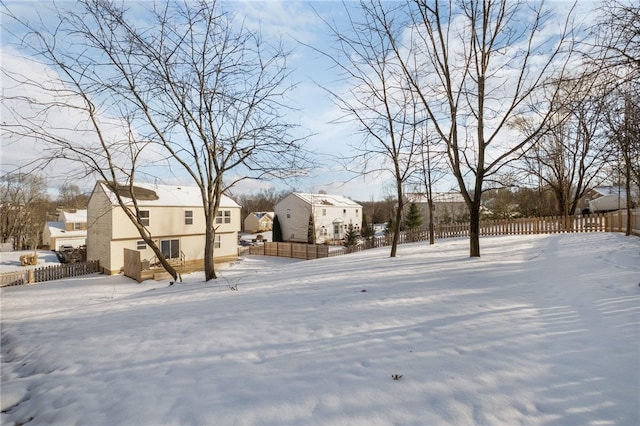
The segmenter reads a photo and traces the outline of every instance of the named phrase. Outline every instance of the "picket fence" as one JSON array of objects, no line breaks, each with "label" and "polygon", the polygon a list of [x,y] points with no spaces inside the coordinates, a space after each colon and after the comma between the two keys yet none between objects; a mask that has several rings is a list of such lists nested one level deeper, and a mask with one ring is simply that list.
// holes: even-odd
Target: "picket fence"
[{"label": "picket fence", "polygon": [[[590,232],[624,232],[626,228],[626,210],[604,214],[566,217],[562,216],[535,218],[509,219],[492,221],[481,221],[480,226],[480,236],[518,235]],[[355,247],[347,248],[339,246],[315,245],[300,243],[286,243],[266,242],[261,245],[248,248],[249,254],[276,256],[303,259],[312,259],[337,256],[372,248],[388,246],[392,244],[392,235],[374,237]],[[0,273],[0,287],[28,284],[79,276],[100,272],[99,261],[90,261],[86,262],[55,265],[21,271]],[[437,225],[434,230],[434,237],[439,238],[469,237],[469,222],[460,224]],[[428,240],[428,232],[423,229],[400,233],[399,244]],[[631,211],[631,233],[640,236],[640,209]],[[245,247],[242,253],[247,253]]]},{"label": "picket fence", "polygon": [[101,271],[99,265],[99,261],[95,260],[86,262],[54,265],[20,271],[10,272],[0,274],[0,287],[20,285],[36,283],[85,275]]},{"label": "picket fence", "polygon": [[[526,218],[485,221],[480,222],[479,236],[520,235],[595,232],[624,232],[626,221],[626,211],[622,212],[576,216],[558,216],[538,218]],[[300,243],[279,243],[273,242],[249,248],[248,253],[253,254],[308,259],[337,256],[368,249],[392,245],[392,235],[374,237],[355,247],[347,248],[339,246],[315,245]],[[469,223],[438,225],[434,227],[434,237],[438,239],[461,237],[468,237],[470,228]],[[425,241],[429,239],[428,231],[424,229],[400,232],[399,244],[414,242]],[[632,211],[632,234],[640,236],[640,209]]]}]

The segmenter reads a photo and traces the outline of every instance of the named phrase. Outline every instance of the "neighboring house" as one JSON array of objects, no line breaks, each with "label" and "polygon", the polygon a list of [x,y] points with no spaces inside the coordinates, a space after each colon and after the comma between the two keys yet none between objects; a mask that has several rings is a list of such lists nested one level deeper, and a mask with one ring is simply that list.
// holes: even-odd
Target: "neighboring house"
[{"label": "neighboring house", "polygon": [[341,242],[350,225],[359,233],[362,222],[362,206],[351,200],[341,196],[322,194],[299,193],[294,192],[278,202],[275,207],[275,213],[279,222],[284,240],[294,242],[308,242],[310,216],[313,220],[315,235],[315,243]]},{"label": "neighboring house", "polygon": [[[145,223],[152,237],[164,254],[172,263],[195,269],[204,263],[205,229],[204,211],[200,192],[197,187],[144,184],[135,184],[134,191],[140,211],[140,216]],[[142,258],[153,263],[157,260],[154,253],[141,238],[138,231],[119,205],[115,195],[103,182],[97,182],[89,199],[88,214],[87,260],[100,260],[100,265],[104,273],[112,274],[120,272],[124,265],[124,249],[139,250]],[[216,221],[217,228],[215,238],[214,261],[224,261],[237,258],[237,235],[240,228],[240,205],[224,195],[221,200]],[[119,194],[128,200],[132,200],[128,186],[122,186]]]},{"label": "neighboring house", "polygon": [[266,232],[272,230],[274,214],[274,212],[251,212],[244,220],[244,231],[248,233]]},{"label": "neighboring house", "polygon": [[58,221],[48,222],[45,224],[43,232],[43,245],[48,246],[52,250],[59,250],[63,246],[70,246],[75,248],[86,245],[87,233],[87,209],[83,210],[59,211]]},{"label": "neighboring house", "polygon": [[[460,192],[441,192],[433,193],[433,206],[434,224],[446,224],[458,222],[465,222],[469,220],[469,211],[465,201]],[[407,201],[404,208],[408,208],[411,203],[415,203],[421,212],[423,227],[427,229],[429,221],[429,216],[428,199],[425,193],[410,193],[406,195]]]},{"label": "neighboring house", "polygon": [[617,186],[604,186],[592,188],[588,191],[583,198],[584,201],[582,205],[588,209],[590,213],[613,211],[626,208],[626,191],[624,188]]}]

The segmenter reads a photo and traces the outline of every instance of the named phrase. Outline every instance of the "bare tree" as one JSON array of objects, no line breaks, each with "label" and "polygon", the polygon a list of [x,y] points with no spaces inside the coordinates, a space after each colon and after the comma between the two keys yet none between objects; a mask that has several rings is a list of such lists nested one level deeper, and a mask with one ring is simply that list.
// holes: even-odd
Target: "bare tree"
[{"label": "bare tree", "polygon": [[[410,22],[402,39],[391,33],[394,50],[410,86],[419,98],[434,131],[446,145],[448,160],[470,212],[470,256],[480,256],[479,229],[481,198],[486,182],[502,184],[500,174],[533,141],[548,120],[549,112],[537,97],[548,77],[555,72],[562,76],[562,65],[557,62],[567,57],[570,46],[568,21],[550,34],[544,32],[549,16],[542,4],[508,0],[436,1],[414,0],[407,6]],[[536,114],[541,117],[540,124],[528,137],[515,138],[509,126],[513,118],[526,114]]]},{"label": "bare tree", "polygon": [[608,141],[615,153],[615,157],[618,161],[621,169],[620,178],[617,183],[625,186],[627,216],[626,235],[630,235],[632,230],[631,211],[634,206],[633,197],[634,189],[640,193],[640,88],[637,83],[629,82],[620,89],[612,92],[604,121],[608,135]]},{"label": "bare tree", "polygon": [[291,192],[286,190],[279,191],[272,189],[264,189],[254,193],[239,193],[236,195],[234,191],[229,194],[241,205],[241,218],[244,219],[250,212],[273,212],[276,203]]},{"label": "bare tree", "polygon": [[567,216],[575,214],[579,201],[589,188],[603,179],[602,172],[612,156],[612,149],[605,136],[603,122],[607,105],[606,87],[599,82],[599,74],[590,71],[581,76],[552,83],[558,85],[557,95],[549,103],[553,112],[550,118],[541,129],[537,121],[519,120],[522,132],[527,135],[539,130],[533,149],[524,149],[523,156],[524,171],[527,175],[536,176],[553,192],[556,200],[556,214]]},{"label": "bare tree", "polygon": [[624,69],[627,80],[637,80],[640,76],[640,6],[634,3],[621,0],[603,0],[598,9],[600,18],[593,28],[593,33],[596,37],[595,41],[585,53],[593,60],[612,70]]},{"label": "bare tree", "polygon": [[88,204],[89,196],[88,194],[82,192],[79,186],[75,184],[63,184],[59,189],[59,194],[57,199],[57,203],[64,208],[77,209],[86,209]]},{"label": "bare tree", "polygon": [[3,175],[0,179],[0,237],[2,243],[12,242],[14,250],[35,249],[38,245],[45,222],[49,200],[44,179],[38,175],[17,172]]},{"label": "bare tree", "polygon": [[593,28],[596,41],[591,49],[587,49],[586,56],[608,74],[608,84],[610,91],[606,120],[610,141],[622,163],[624,184],[626,190],[627,212],[626,235],[631,233],[632,188],[634,180],[640,192],[640,88],[639,84],[640,78],[640,6],[618,0],[606,0],[600,6],[601,17]]},{"label": "bare tree", "polygon": [[[125,122],[130,130],[120,153],[129,160],[124,168],[110,155],[114,147],[106,140],[100,141],[104,164],[91,163],[90,171],[109,170],[108,181],[118,193],[117,178],[126,178],[135,208],[130,217],[136,226],[140,225],[133,181],[144,156],[155,150],[157,161],[181,166],[200,189],[205,216],[205,280],[215,279],[214,251],[217,213],[222,194],[242,179],[282,178],[297,173],[303,162],[301,139],[292,136],[293,125],[286,123],[282,116],[290,87],[286,65],[287,54],[280,45],[268,46],[258,34],[250,31],[226,12],[218,2],[201,1],[194,3],[158,3],[145,10],[144,5],[135,5],[130,9],[102,0],[82,0],[76,10],[58,10],[60,25],[54,34],[38,33],[39,52],[63,73],[85,100],[85,111],[90,113],[98,138],[103,137],[97,116],[101,113],[109,113]],[[76,144],[48,139],[64,153],[78,148]],[[155,248],[145,237],[148,232],[143,227],[138,229],[150,248]]]},{"label": "bare tree", "polygon": [[[58,47],[58,38],[65,39],[74,33],[73,27],[63,30],[60,26],[53,34],[22,20],[5,10],[7,16],[12,16],[29,34],[22,40],[39,56],[37,57],[58,73],[42,74],[37,78],[2,67],[3,76],[22,87],[30,89],[36,97],[29,95],[3,96],[3,101],[10,105],[11,120],[3,121],[2,126],[14,145],[35,139],[43,153],[42,161],[29,165],[34,170],[61,162],[69,168],[69,162],[76,169],[66,169],[68,174],[75,170],[76,177],[95,176],[103,182],[116,197],[118,203],[163,267],[176,280],[180,279],[177,271],[165,258],[140,216],[134,183],[138,169],[138,160],[151,142],[137,140],[134,131],[110,130],[113,126],[131,129],[131,115],[122,120],[114,120],[102,114],[96,100],[105,89],[105,83],[100,82],[99,68],[95,58],[74,53]],[[118,107],[117,102],[108,96],[102,107]],[[57,10],[60,23],[65,22],[65,11]]]},{"label": "bare tree", "polygon": [[428,136],[423,136],[420,153],[421,160],[415,186],[421,189],[416,192],[421,193],[423,188],[427,203],[429,244],[435,244],[434,213],[434,188],[435,184],[446,176],[447,172],[445,164],[446,161],[445,152],[441,151],[439,141],[434,141]]},{"label": "bare tree", "polygon": [[[420,148],[417,118],[417,104],[413,93],[402,78],[402,71],[394,57],[391,43],[387,33],[387,27],[392,28],[395,11],[387,11],[380,7],[367,7],[363,4],[362,22],[350,16],[348,29],[337,28],[334,24],[327,22],[337,46],[334,53],[320,52],[332,61],[343,76],[349,87],[343,94],[326,89],[344,114],[343,120],[355,123],[362,138],[361,143],[353,147],[356,154],[346,160],[351,164],[361,164],[363,174],[389,173],[394,177],[396,203],[394,224],[401,224],[404,203],[403,188],[416,169]],[[394,226],[390,256],[395,258],[400,234],[400,226]]]}]

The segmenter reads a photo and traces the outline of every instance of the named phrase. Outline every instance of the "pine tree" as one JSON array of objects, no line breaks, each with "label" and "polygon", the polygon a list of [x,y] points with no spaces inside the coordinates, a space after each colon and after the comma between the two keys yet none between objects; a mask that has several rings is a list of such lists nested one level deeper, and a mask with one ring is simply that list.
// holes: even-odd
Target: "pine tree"
[{"label": "pine tree", "polygon": [[307,243],[310,244],[315,244],[315,230],[314,219],[312,214],[310,214],[309,217],[308,228]]},{"label": "pine tree", "polygon": [[392,234],[395,230],[395,224],[392,217],[390,217],[387,222],[386,227],[384,231],[385,235],[388,236]]},{"label": "pine tree", "polygon": [[367,219],[365,215],[363,215],[362,223],[361,236],[367,240],[371,238],[374,234],[373,227],[369,225]]},{"label": "pine tree", "polygon": [[356,248],[360,236],[358,232],[354,228],[352,224],[349,224],[348,229],[345,233],[343,242],[343,246],[347,248],[348,251],[352,251],[355,246]]},{"label": "pine tree", "polygon": [[278,217],[279,216],[275,215],[273,220],[272,233],[272,238],[274,242],[283,242],[282,232]]},{"label": "pine tree", "polygon": [[405,226],[407,230],[414,230],[420,228],[422,225],[422,216],[418,207],[415,203],[410,203],[409,210],[407,216],[405,220]]}]

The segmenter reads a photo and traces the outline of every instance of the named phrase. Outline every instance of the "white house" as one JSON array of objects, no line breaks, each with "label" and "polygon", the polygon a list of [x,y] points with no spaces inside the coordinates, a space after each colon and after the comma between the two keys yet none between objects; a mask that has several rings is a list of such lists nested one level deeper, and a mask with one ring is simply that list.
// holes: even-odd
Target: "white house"
[{"label": "white house", "polygon": [[244,231],[248,233],[264,232],[271,231],[273,224],[274,212],[250,212],[244,220]]},{"label": "white house", "polygon": [[[199,189],[194,186],[180,186],[145,184],[136,184],[134,190],[142,219],[166,258],[178,265],[191,269],[196,269],[204,263],[205,229],[204,211]],[[97,182],[90,197],[88,208],[87,260],[99,260],[103,272],[111,274],[120,272],[124,265],[124,249],[139,250],[142,258],[152,263],[156,260],[153,252],[141,238],[137,230],[118,203],[115,194],[102,182]],[[214,261],[225,261],[237,258],[237,235],[240,228],[240,206],[230,198],[223,196],[217,213],[214,256]],[[122,196],[130,200],[131,196],[128,186],[123,186],[118,190]]]},{"label": "white house", "polygon": [[43,245],[47,245],[52,250],[59,250],[63,246],[70,246],[75,248],[86,245],[87,233],[87,210],[60,211],[58,217],[58,221],[46,222],[43,232]]},{"label": "white house", "polygon": [[276,205],[274,211],[280,225],[284,241],[307,242],[309,229],[310,219],[312,220],[315,232],[315,243],[336,242],[343,239],[346,231],[352,226],[354,230],[359,232],[362,224],[362,206],[351,200],[341,196],[322,194],[299,193],[295,192],[280,200]]},{"label": "white house", "polygon": [[613,211],[626,208],[626,191],[624,188],[617,186],[604,186],[602,187],[596,187],[589,191],[587,200],[590,213]]}]

